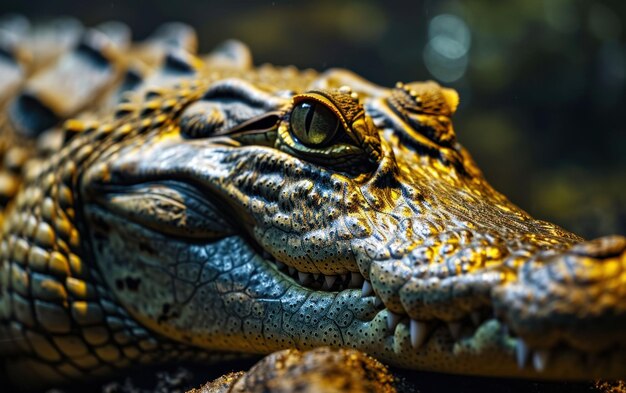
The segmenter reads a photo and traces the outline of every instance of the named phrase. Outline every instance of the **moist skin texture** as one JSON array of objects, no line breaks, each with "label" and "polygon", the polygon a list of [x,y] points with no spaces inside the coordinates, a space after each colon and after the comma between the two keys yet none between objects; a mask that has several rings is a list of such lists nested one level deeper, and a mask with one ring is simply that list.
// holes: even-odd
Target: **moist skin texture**
[{"label": "moist skin texture", "polygon": [[[346,70],[313,71],[269,66],[253,67],[246,47],[232,41],[202,60],[177,46],[152,57],[154,67],[121,95],[129,62],[118,62],[120,49],[101,40],[86,40],[51,64],[47,82],[27,82],[16,97],[29,97],[61,119],[68,113],[81,117],[47,133],[58,142],[55,149],[32,146],[45,136],[19,105],[7,111],[2,132],[14,141],[5,151],[24,151],[23,169],[13,177],[18,186],[8,194],[0,246],[0,338],[8,373],[22,384],[46,384],[104,377],[140,365],[186,360],[210,362],[245,354],[267,354],[287,348],[303,350],[324,346],[361,350],[388,365],[447,373],[556,379],[620,378],[626,376],[626,238],[615,235],[587,241],[552,224],[532,218],[492,188],[455,137],[451,119],[459,100],[457,93],[432,82],[399,83],[391,88],[377,86]],[[74,93],[75,85],[53,85],[67,67],[89,77],[94,64],[113,70],[111,80],[96,92],[81,93],[99,105],[63,111],[53,104]]]}]

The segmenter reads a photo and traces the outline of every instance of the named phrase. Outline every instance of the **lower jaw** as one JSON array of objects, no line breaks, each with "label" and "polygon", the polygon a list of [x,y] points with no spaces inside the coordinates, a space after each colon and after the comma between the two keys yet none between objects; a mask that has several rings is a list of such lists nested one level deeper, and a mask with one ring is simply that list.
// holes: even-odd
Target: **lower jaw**
[{"label": "lower jaw", "polygon": [[[275,331],[272,339],[266,339],[240,349],[244,352],[263,354],[289,348],[305,350],[323,346],[358,349],[372,356],[387,365],[420,371],[488,377],[507,377],[539,380],[584,381],[599,379],[618,379],[626,377],[626,351],[613,351],[597,357],[569,348],[553,349],[541,369],[531,355],[520,367],[517,360],[516,349],[517,338],[508,336],[505,328],[497,319],[486,320],[471,333],[467,328],[458,339],[452,337],[447,326],[443,324],[432,329],[426,342],[419,348],[414,348],[411,342],[410,325],[403,320],[391,332],[387,323],[389,312],[385,309],[379,309],[370,320],[356,320],[342,328],[341,321],[337,321],[309,326],[300,325],[291,336],[284,331]],[[295,325],[298,315],[291,315],[290,322]],[[241,339],[249,342],[251,335]],[[227,350],[232,348],[219,348]]]},{"label": "lower jaw", "polygon": [[[596,355],[589,354],[570,348],[560,348],[552,350],[547,358],[539,359],[531,355],[520,364],[517,353],[517,338],[508,336],[506,328],[497,320],[493,319],[485,321],[472,332],[462,332],[460,338],[456,339],[451,336],[448,327],[442,324],[431,331],[427,341],[419,348],[414,348],[411,342],[410,325],[402,320],[391,333],[388,328],[387,320],[389,313],[386,309],[378,312],[374,318],[360,327],[352,327],[346,330],[346,335],[351,337],[344,346],[362,350],[386,364],[415,370],[478,376],[525,378],[541,380],[580,381],[599,379],[618,379],[626,377],[626,350],[616,350]],[[360,331],[358,336],[349,333]],[[306,349],[317,345],[306,345]],[[378,336],[384,331],[383,337]]]}]

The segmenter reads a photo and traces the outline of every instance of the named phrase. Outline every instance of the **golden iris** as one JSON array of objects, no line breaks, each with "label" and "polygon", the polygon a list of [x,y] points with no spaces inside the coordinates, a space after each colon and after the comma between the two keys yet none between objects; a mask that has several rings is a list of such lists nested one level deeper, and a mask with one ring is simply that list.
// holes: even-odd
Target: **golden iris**
[{"label": "golden iris", "polygon": [[340,122],[336,115],[328,108],[323,104],[313,101],[305,101],[297,104],[292,111],[291,118],[291,133],[298,141],[306,146],[314,148],[323,147],[331,141],[337,132]]}]

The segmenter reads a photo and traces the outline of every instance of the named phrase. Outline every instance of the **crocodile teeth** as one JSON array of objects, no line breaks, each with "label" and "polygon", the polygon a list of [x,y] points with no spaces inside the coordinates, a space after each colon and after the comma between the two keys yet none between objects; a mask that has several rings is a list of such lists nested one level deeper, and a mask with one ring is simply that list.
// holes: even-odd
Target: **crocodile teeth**
[{"label": "crocodile teeth", "polygon": [[461,331],[462,325],[460,322],[448,322],[447,324],[451,334],[454,339],[459,339]]},{"label": "crocodile teeth", "polygon": [[533,354],[533,358],[532,360],[535,370],[540,372],[545,370],[545,368],[549,359],[549,354],[550,354],[548,350],[538,350]]},{"label": "crocodile teeth", "polygon": [[381,298],[380,300],[380,298],[376,296],[375,299],[374,303],[375,307],[379,307],[384,306],[384,304],[382,300]]},{"label": "crocodile teeth", "polygon": [[311,274],[302,272],[298,272],[298,278],[301,284],[307,285],[308,284],[312,281],[312,277]]},{"label": "crocodile teeth", "polygon": [[265,250],[262,255],[266,259],[274,263],[279,270],[296,280],[301,284],[316,290],[337,290],[341,291],[350,288],[362,288],[362,292],[367,296],[375,294],[374,293],[370,283],[365,284],[365,278],[358,272],[349,272],[338,275],[326,275],[318,272],[316,273],[302,272],[293,266],[291,266],[277,260],[267,252]]},{"label": "crocodile teeth", "polygon": [[428,332],[428,327],[426,323],[418,321],[411,319],[410,322],[410,336],[411,344],[414,349],[418,349],[422,347],[426,340]]},{"label": "crocodile teeth", "polygon": [[373,294],[374,294],[372,285],[371,285],[370,281],[366,280],[364,280],[362,288],[362,297],[370,296]]},{"label": "crocodile teeth", "polygon": [[401,319],[401,315],[395,313],[391,311],[388,311],[387,318],[387,326],[390,331],[394,331]]},{"label": "crocodile teeth", "polygon": [[333,286],[337,279],[337,276],[331,275],[326,275],[325,277],[325,281],[323,287],[323,289],[326,289],[330,290]]},{"label": "crocodile teeth", "polygon": [[524,368],[528,360],[529,355],[530,353],[528,348],[526,344],[522,339],[518,339],[516,343],[516,358],[518,366],[520,369]]},{"label": "crocodile teeth", "polygon": [[349,286],[352,288],[358,288],[362,287],[364,280],[363,276],[361,274],[354,272],[352,272]]}]

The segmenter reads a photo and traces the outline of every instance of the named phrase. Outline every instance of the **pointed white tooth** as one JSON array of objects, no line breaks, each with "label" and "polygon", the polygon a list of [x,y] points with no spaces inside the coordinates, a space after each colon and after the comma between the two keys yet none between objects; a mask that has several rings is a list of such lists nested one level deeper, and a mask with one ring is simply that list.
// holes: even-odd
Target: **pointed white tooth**
[{"label": "pointed white tooth", "polygon": [[362,287],[364,279],[362,275],[360,273],[356,272],[352,272],[349,286],[352,288],[358,288]]},{"label": "pointed white tooth", "polygon": [[523,339],[519,338],[518,337],[516,344],[516,357],[517,363],[519,368],[522,369],[525,367],[528,360],[529,354],[530,354],[529,349]]},{"label": "pointed white tooth", "polygon": [[300,282],[301,283],[305,285],[310,283],[311,281],[311,276],[309,273],[299,272],[298,273],[298,278]]},{"label": "pointed white tooth", "polygon": [[460,322],[449,322],[447,323],[451,334],[454,339],[459,339],[461,331],[462,325]]},{"label": "pointed white tooth", "polygon": [[418,349],[422,347],[426,340],[428,332],[428,327],[426,323],[418,321],[411,319],[410,324],[410,334],[411,344],[414,349]]},{"label": "pointed white tooth", "polygon": [[535,370],[540,372],[545,370],[548,360],[549,362],[549,358],[550,352],[547,350],[538,350],[533,354],[533,358],[532,360]]},{"label": "pointed white tooth", "polygon": [[276,263],[277,267],[281,270],[285,268],[286,266],[285,264],[279,261],[274,262]]},{"label": "pointed white tooth", "polygon": [[313,276],[314,280],[315,280],[317,281],[320,276],[320,273],[314,273]]},{"label": "pointed white tooth", "polygon": [[362,288],[362,297],[371,296],[374,292],[371,284],[370,281],[366,280],[364,280]]},{"label": "pointed white tooth", "polygon": [[296,272],[296,269],[294,267],[290,266],[288,268],[289,274],[293,276]]},{"label": "pointed white tooth", "polygon": [[347,276],[348,275],[344,273],[344,274],[339,275],[341,276],[341,281],[344,282],[346,281]]},{"label": "pointed white tooth", "polygon": [[481,323],[482,318],[480,312],[476,311],[474,311],[470,314],[471,318],[472,322],[473,322],[474,326],[479,326]]},{"label": "pointed white tooth", "polygon": [[384,304],[382,300],[381,298],[380,300],[380,298],[376,296],[375,299],[374,304],[376,308],[384,306]]},{"label": "pointed white tooth", "polygon": [[326,275],[324,285],[323,284],[324,289],[330,290],[333,286],[337,278],[337,276],[333,275]]},{"label": "pointed white tooth", "polygon": [[401,315],[395,313],[390,311],[388,311],[387,318],[387,326],[389,330],[393,332],[400,321],[401,319]]}]

